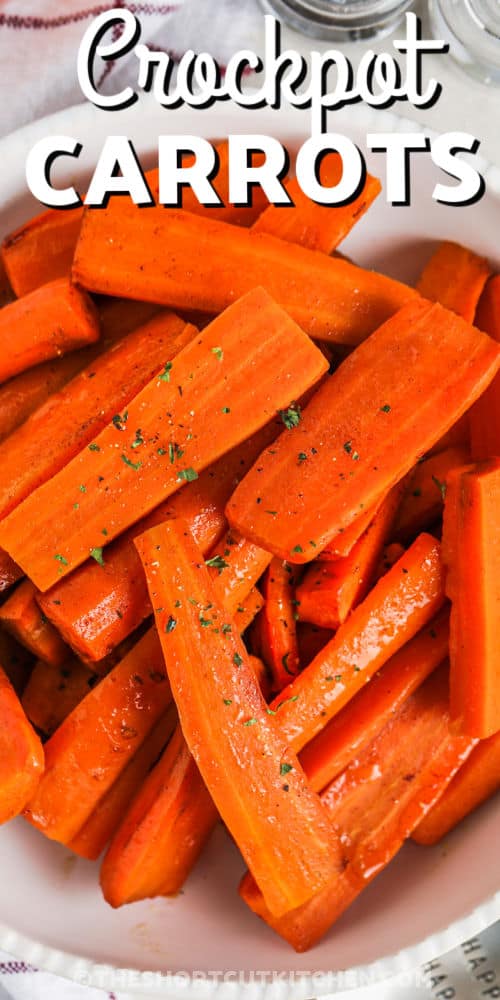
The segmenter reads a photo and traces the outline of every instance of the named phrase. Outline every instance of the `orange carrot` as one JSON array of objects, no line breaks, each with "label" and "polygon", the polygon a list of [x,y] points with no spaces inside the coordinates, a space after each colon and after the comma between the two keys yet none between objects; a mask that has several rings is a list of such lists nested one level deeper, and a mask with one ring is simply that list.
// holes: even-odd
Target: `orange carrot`
[{"label": "orange carrot", "polygon": [[76,244],[82,221],[82,209],[77,208],[67,211],[50,210],[36,216],[7,236],[1,245],[1,257],[13,289],[17,297],[21,297],[47,283],[60,278],[69,277]]},{"label": "orange carrot", "polygon": [[324,628],[335,629],[346,620],[351,611],[366,595],[373,580],[383,544],[389,533],[400,503],[403,488],[399,484],[389,492],[367,530],[351,551],[350,555],[340,560],[311,564],[297,590],[297,608],[300,619],[305,620]]},{"label": "orange carrot", "polygon": [[465,817],[495,793],[500,788],[500,734],[497,733],[487,739],[479,742],[437,802],[415,829],[412,836],[413,840],[422,845],[432,845],[438,842]]},{"label": "orange carrot", "polygon": [[25,817],[48,837],[68,844],[81,829],[99,802],[108,791],[170,703],[171,695],[156,631],[151,628],[116,667],[79,703],[45,745],[46,771],[25,812]]},{"label": "orange carrot", "polygon": [[419,536],[402,558],[379,582],[339,629],[333,638],[304,671],[290,683],[271,704],[271,709],[278,713],[280,732],[297,752],[316,735],[365,684],[382,665],[432,619],[444,601],[444,582],[439,542],[425,534]]},{"label": "orange carrot", "polygon": [[0,823],[4,823],[20,813],[37,788],[44,768],[44,753],[40,741],[26,717],[18,698],[4,671],[0,667]]},{"label": "orange carrot", "polygon": [[[217,807],[253,873],[272,912],[280,915],[295,905],[295,900],[308,900],[338,871],[339,853],[331,839],[319,800],[308,788],[302,770],[284,740],[273,730],[243,643],[232,627],[188,529],[179,520],[169,520],[135,540],[144,566],[158,630],[181,723],[183,734]],[[273,837],[269,837],[270,818],[273,817]]]},{"label": "orange carrot", "polygon": [[[296,178],[288,179],[284,185],[295,207],[270,206],[262,213],[253,227],[254,232],[265,233],[303,246],[309,249],[331,254],[346,236],[357,221],[367,210],[381,191],[381,184],[376,178],[368,174],[361,191],[357,197],[347,205],[335,206],[327,206],[314,202],[304,194]],[[342,160],[338,153],[331,153],[323,158],[319,170],[320,182],[325,187],[335,187],[342,178]]]},{"label": "orange carrot", "polygon": [[439,305],[421,300],[406,307],[381,327],[343,362],[334,375],[320,387],[301,417],[260,458],[236,490],[226,510],[230,523],[249,539],[282,558],[301,563],[309,561],[354,520],[361,510],[368,510],[414,466],[416,462],[486,388],[500,366],[500,348],[485,335]]},{"label": "orange carrot", "polygon": [[97,860],[117,830],[126,814],[130,804],[140,790],[174,732],[177,719],[176,707],[172,703],[155,725],[138,750],[106,794],[101,800],[83,827],[69,843],[68,847],[77,854],[90,860]]},{"label": "orange carrot", "polygon": [[376,582],[387,573],[390,568],[403,556],[405,550],[403,545],[399,543],[391,543],[384,547],[375,571],[374,582]]},{"label": "orange carrot", "polygon": [[327,644],[333,636],[332,630],[323,629],[308,623],[301,623],[300,620],[297,624],[297,634],[301,669],[307,667],[312,661]]},{"label": "orange carrot", "polygon": [[8,633],[0,628],[0,665],[18,696],[20,697],[24,691],[33,666],[33,658],[26,648],[21,645]]},{"label": "orange carrot", "polygon": [[500,458],[480,465],[461,467],[448,476],[443,525],[443,557],[446,568],[446,592],[452,603],[450,634],[450,694],[452,716],[462,720],[464,732],[482,738],[490,736],[500,729],[500,669],[498,661],[498,635],[500,623],[500,540],[497,527],[500,498]]},{"label": "orange carrot", "polygon": [[344,558],[350,555],[354,548],[366,532],[376,516],[381,505],[382,501],[380,499],[377,503],[357,515],[355,519],[344,529],[338,534],[333,537],[317,556],[317,561],[335,562],[340,558]]},{"label": "orange carrot", "polygon": [[32,724],[46,736],[51,736],[73,710],[99,681],[98,676],[90,671],[76,658],[71,658],[60,667],[41,661],[36,664],[25,688],[22,698],[23,709]]},{"label": "orange carrot", "polygon": [[[492,383],[471,410],[469,415],[472,457],[476,460],[481,460],[500,455],[500,378],[498,374]],[[490,280],[480,301],[476,318],[476,325],[490,335],[496,342],[500,343],[500,274]]]},{"label": "orange carrot", "polygon": [[445,241],[440,244],[427,264],[417,284],[417,289],[423,297],[440,304],[457,313],[470,323],[474,321],[477,305],[487,280],[491,272],[487,261],[466,248],[456,243]]},{"label": "orange carrot", "polygon": [[[264,234],[255,233],[211,219],[201,219],[189,213],[152,208],[142,213],[140,250],[137,249],[137,223],[112,203],[106,210],[86,212],[74,259],[73,274],[74,281],[92,291],[154,301],[174,308],[199,310],[213,314],[220,312],[241,296],[257,286],[263,286],[306,332],[317,339],[348,344],[357,344],[407,302],[416,298],[417,292],[378,273],[365,271],[340,258],[333,258]],[[106,252],[112,239],[113,254]]]},{"label": "orange carrot", "polygon": [[83,562],[93,550],[103,546],[197,475],[206,466],[266,424],[275,411],[287,406],[323,374],[327,364],[320,351],[262,289],[256,289],[220,316],[202,332],[140,392],[128,406],[128,420],[125,433],[114,424],[108,425],[89,446],[47,483],[34,492],[0,524],[0,543],[43,592]]},{"label": "orange carrot", "polygon": [[297,606],[295,598],[296,573],[290,564],[274,558],[264,578],[263,587],[264,606],[260,614],[260,644],[263,658],[271,673],[273,690],[277,692],[282,690],[299,671],[300,662],[296,630]]},{"label": "orange carrot", "polygon": [[437,666],[446,659],[448,651],[449,629],[449,613],[445,609],[423,630],[397,652],[386,664],[303,750],[300,759],[311,786],[315,791],[321,791],[356,758],[377,735],[408,698]]},{"label": "orange carrot", "polygon": [[0,308],[12,301],[15,297],[13,290],[11,285],[0,253]]},{"label": "orange carrot", "polygon": [[474,746],[474,740],[455,734],[450,727],[446,671],[439,670],[408,699],[375,739],[323,793],[322,801],[344,846],[344,863],[342,872],[326,888],[303,906],[278,918],[271,914],[253,880],[247,874],[240,887],[240,892],[247,904],[301,953],[314,945],[361,892],[387,865],[449,783]]},{"label": "orange carrot", "polygon": [[466,463],[470,457],[468,448],[457,446],[431,456],[417,464],[409,480],[406,493],[400,506],[394,527],[393,537],[406,541],[412,538],[420,531],[428,528],[442,515],[447,476],[451,470]]},{"label": "orange carrot", "polygon": [[[251,625],[257,615],[264,605],[264,600],[260,592],[257,587],[253,587],[246,598],[243,604],[238,606],[233,616],[235,624],[239,634],[243,634],[247,628]],[[258,657],[251,657],[252,660]]]},{"label": "orange carrot", "polygon": [[36,589],[29,579],[21,583],[0,608],[0,623],[8,631],[23,645],[39,659],[56,667],[61,666],[70,655],[70,651],[55,628],[43,615],[36,601]]},{"label": "orange carrot", "polygon": [[99,327],[97,313],[89,296],[64,279],[45,285],[21,299],[16,300],[0,310],[0,383],[35,365],[97,341],[99,337]]},{"label": "orange carrot", "polygon": [[226,532],[220,540],[210,552],[206,562],[220,599],[229,615],[234,616],[238,608],[243,606],[251,590],[271,561],[271,555],[240,536],[233,532]]}]

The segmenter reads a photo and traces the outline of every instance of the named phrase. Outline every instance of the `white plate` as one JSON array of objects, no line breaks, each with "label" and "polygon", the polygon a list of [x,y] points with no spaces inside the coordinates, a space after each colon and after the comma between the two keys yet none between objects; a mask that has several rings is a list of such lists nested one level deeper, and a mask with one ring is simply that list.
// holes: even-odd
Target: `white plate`
[{"label": "white plate", "polygon": [[[48,841],[20,819],[0,830],[0,946],[22,958],[66,976],[106,987],[149,991],[159,984],[146,971],[172,974],[164,985],[182,997],[216,996],[266,998],[319,996],[346,986],[341,970],[358,970],[350,982],[389,977],[448,950],[500,917],[500,860],[497,848],[500,806],[498,797],[472,816],[439,847],[429,850],[410,844],[341,919],[323,942],[306,956],[297,956],[247,910],[235,891],[243,867],[237,851],[219,828],[180,898],[135,904],[115,912],[102,901],[98,886],[98,866],[69,856],[67,849]],[[149,163],[154,159],[156,136],[163,131],[216,137],[232,132],[261,131],[296,145],[308,132],[307,115],[295,111],[239,113],[224,108],[201,113],[168,113],[147,102],[112,116],[87,106],[67,110],[7,138],[0,145],[0,233],[23,221],[36,208],[24,185],[25,155],[37,137],[52,134],[71,134],[83,142],[82,174],[93,164],[107,132],[128,134]],[[499,265],[499,171],[488,168],[486,197],[474,207],[461,209],[439,206],[430,197],[439,173],[426,155],[418,154],[413,174],[411,208],[388,208],[381,197],[344,246],[358,262],[410,280],[414,279],[435,238],[448,238],[465,242]],[[335,116],[335,128],[351,136],[363,148],[365,131],[416,130],[387,112],[375,114],[354,110]],[[370,169],[383,176],[384,159],[376,154],[369,159]],[[137,977],[123,980],[112,969],[137,969]],[[200,981],[192,973],[219,971],[220,975]],[[103,979],[95,963],[111,966]],[[257,969],[271,973],[267,978],[251,976]],[[281,973],[292,974],[287,984],[279,977]],[[221,973],[245,973],[236,978]]]}]

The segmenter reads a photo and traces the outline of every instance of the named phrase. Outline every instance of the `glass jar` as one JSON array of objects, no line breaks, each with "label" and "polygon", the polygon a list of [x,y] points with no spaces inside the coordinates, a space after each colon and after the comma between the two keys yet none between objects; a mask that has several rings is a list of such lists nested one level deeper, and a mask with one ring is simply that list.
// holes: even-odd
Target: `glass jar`
[{"label": "glass jar", "polygon": [[429,0],[429,11],[431,26],[434,36],[445,39],[450,45],[450,56],[471,75],[485,83],[500,85],[500,0]]},{"label": "glass jar", "polygon": [[389,33],[396,25],[403,15],[413,4],[413,0],[260,0],[267,13],[272,13],[291,26],[302,32],[319,39],[347,42],[379,36]]}]

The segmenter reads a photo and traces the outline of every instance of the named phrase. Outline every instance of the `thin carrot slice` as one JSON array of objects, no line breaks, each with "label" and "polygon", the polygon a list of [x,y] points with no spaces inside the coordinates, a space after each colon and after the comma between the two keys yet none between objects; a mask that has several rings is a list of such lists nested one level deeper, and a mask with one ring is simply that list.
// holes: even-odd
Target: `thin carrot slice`
[{"label": "thin carrot slice", "polygon": [[11,684],[2,668],[0,666],[0,823],[4,823],[20,813],[34,793],[40,781],[44,767],[44,753],[40,741],[25,715],[20,702]]},{"label": "thin carrot slice", "polygon": [[30,294],[3,307],[0,312],[0,382],[4,382],[28,368],[97,341],[99,337],[99,327],[97,313],[89,296],[64,278],[43,286]]},{"label": "thin carrot slice", "polygon": [[334,630],[345,621],[352,610],[366,595],[372,583],[382,548],[389,534],[401,500],[403,486],[399,484],[392,489],[379,508],[371,524],[348,556],[338,560],[313,564],[307,571],[297,590],[297,609],[300,619],[308,621],[321,627]]},{"label": "thin carrot slice", "polygon": [[[476,460],[482,460],[500,455],[500,377],[498,374],[486,391],[472,408],[469,415],[472,457]],[[500,343],[500,274],[490,280],[480,301],[476,317],[476,325],[490,335],[496,342]]]},{"label": "thin carrot slice", "polygon": [[322,801],[344,845],[344,869],[326,888],[303,906],[278,918],[271,914],[250,875],[246,875],[239,891],[246,903],[298,951],[303,952],[314,945],[361,892],[387,865],[449,783],[474,746],[474,740],[455,734],[450,726],[446,670],[439,670],[408,699],[369,746],[323,793]]},{"label": "thin carrot slice", "polygon": [[225,534],[210,552],[206,562],[220,599],[229,615],[234,616],[238,608],[243,605],[251,590],[268,566],[272,559],[271,555],[235,533],[230,531]]},{"label": "thin carrot slice", "polygon": [[417,284],[417,289],[424,298],[437,302],[460,315],[471,324],[474,320],[477,305],[487,280],[491,273],[488,261],[457,243],[443,241],[438,247],[427,264]]},{"label": "thin carrot slice", "polygon": [[317,556],[317,561],[335,562],[340,558],[344,558],[350,555],[354,548],[364,535],[373,521],[377,514],[383,501],[379,500],[376,504],[363,511],[344,529],[338,534],[333,537]]},{"label": "thin carrot slice", "polygon": [[207,327],[128,405],[128,420],[125,432],[112,423],[91,444],[46,484],[34,492],[0,524],[0,543],[43,592],[82,563],[92,551],[103,546],[185,484],[197,477],[200,471],[267,423],[276,411],[288,405],[322,376],[327,364],[322,354],[263,289],[255,289]]},{"label": "thin carrot slice", "polygon": [[264,605],[264,599],[257,587],[253,587],[247,596],[244,602],[237,607],[233,616],[235,624],[239,634],[243,634],[252,623]]},{"label": "thin carrot slice", "polygon": [[70,275],[72,262],[83,215],[82,209],[78,208],[67,211],[50,210],[36,216],[7,236],[1,246],[1,257],[13,289],[17,297],[22,297],[47,283]]},{"label": "thin carrot slice", "polygon": [[41,660],[35,665],[22,696],[22,705],[31,723],[46,736],[51,736],[73,710],[99,681],[99,676],[87,669],[77,658],[72,658],[61,666],[54,666]]},{"label": "thin carrot slice", "polygon": [[[190,533],[182,522],[171,520],[135,539],[145,570],[158,629],[179,714],[183,734],[220,813],[253,872],[272,912],[280,915],[290,909],[296,899],[308,900],[338,871],[339,853],[331,839],[319,799],[309,790],[300,766],[280,735],[274,732],[242,641],[233,630]],[[270,817],[273,817],[273,838],[269,838]]]},{"label": "thin carrot slice", "polygon": [[417,461],[485,389],[500,367],[500,349],[491,339],[439,305],[421,300],[406,307],[381,327],[344,361],[334,375],[320,387],[300,419],[273,444],[272,454],[266,450],[236,490],[226,510],[230,523],[248,538],[282,558],[301,563],[309,561],[358,516],[361,509],[368,510],[415,465]]},{"label": "thin carrot slice", "polygon": [[274,558],[263,580],[263,595],[265,603],[260,616],[260,641],[263,659],[270,669],[272,680],[272,687],[275,692],[281,691],[299,671],[300,665],[296,628],[297,608],[295,597],[296,572],[290,564]]},{"label": "thin carrot slice", "polygon": [[331,721],[301,752],[300,759],[312,788],[320,792],[349,765],[377,735],[406,700],[447,657],[449,634],[449,610],[443,610],[430,624],[398,651],[372,679]]},{"label": "thin carrot slice", "polygon": [[[264,234],[256,233],[210,219],[201,219],[189,213],[152,208],[141,217],[141,268],[137,267],[137,222],[111,204],[107,209],[85,213],[72,271],[74,281],[91,291],[154,301],[174,308],[201,310],[215,315],[254,288],[262,285],[306,332],[317,339],[347,344],[357,344],[403,305],[418,296],[414,290],[380,274],[363,270],[340,258],[333,258]],[[106,252],[111,239],[113,243],[113,255]]]},{"label": "thin carrot slice", "polygon": [[68,844],[82,828],[99,802],[108,791],[171,702],[171,694],[156,630],[150,629],[116,667],[100,682],[70,714],[45,745],[46,771],[34,795],[25,810],[25,817],[49,838]]},{"label": "thin carrot slice", "polygon": [[407,541],[421,531],[429,528],[436,520],[442,516],[447,477],[451,471],[469,461],[470,455],[468,448],[463,446],[447,449],[418,463],[410,479],[395,522],[393,534],[394,538]]},{"label": "thin carrot slice", "polygon": [[446,592],[452,603],[450,634],[450,696],[453,718],[461,718],[464,731],[470,735],[485,738],[500,730],[500,669],[498,661],[498,637],[500,626],[500,536],[496,526],[500,501],[500,458],[480,465],[463,467],[450,473],[445,501],[443,539],[443,558],[447,569]]},{"label": "thin carrot slice", "polygon": [[8,631],[23,645],[39,659],[56,667],[61,666],[70,655],[70,651],[55,628],[43,615],[36,601],[36,589],[30,580],[24,580],[0,608],[0,623]]},{"label": "thin carrot slice", "polygon": [[379,582],[339,629],[333,638],[305,670],[294,679],[271,704],[271,709],[278,713],[280,732],[296,751],[302,749],[353,696],[358,692],[379,668],[435,616],[444,601],[444,576],[439,543],[429,535],[421,534],[404,555]]},{"label": "thin carrot slice", "polygon": [[458,823],[489,798],[500,788],[500,734],[497,733],[487,739],[479,742],[439,799],[413,832],[412,839],[423,845],[432,845],[437,843],[453,829]]},{"label": "thin carrot slice", "polygon": [[[304,194],[296,178],[288,179],[284,185],[293,203],[293,207],[288,207],[285,212],[282,206],[269,206],[261,215],[253,227],[253,232],[266,233],[311,249],[331,254],[348,234],[357,221],[367,210],[381,191],[381,185],[378,179],[368,174],[359,195],[347,205],[335,206],[327,206],[314,202]],[[320,183],[325,187],[334,187],[340,182],[343,170],[342,159],[338,153],[329,153],[323,159],[319,168]]]},{"label": "thin carrot slice", "polygon": [[403,545],[397,542],[386,545],[383,549],[375,571],[374,582],[378,582],[379,579],[386,574],[393,565],[403,556],[405,549]]}]

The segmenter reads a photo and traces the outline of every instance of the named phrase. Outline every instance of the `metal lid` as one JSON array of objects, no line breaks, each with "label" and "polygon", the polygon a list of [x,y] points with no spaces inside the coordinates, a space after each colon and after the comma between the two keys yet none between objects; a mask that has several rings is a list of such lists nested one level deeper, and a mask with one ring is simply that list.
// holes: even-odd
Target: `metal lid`
[{"label": "metal lid", "polygon": [[413,0],[260,0],[264,9],[277,15],[293,27],[316,38],[348,42],[389,32],[412,5]]}]

